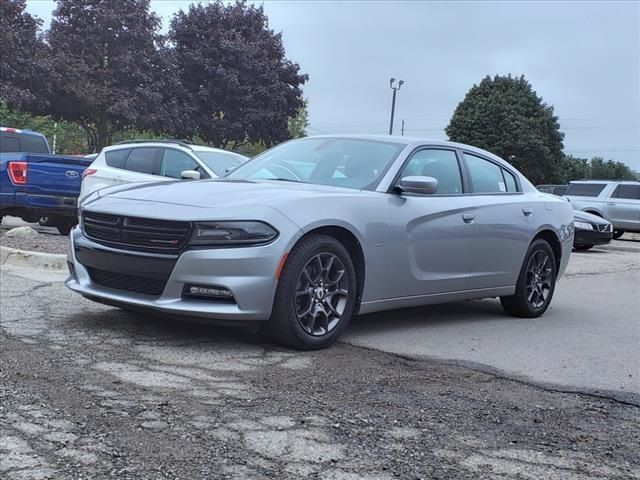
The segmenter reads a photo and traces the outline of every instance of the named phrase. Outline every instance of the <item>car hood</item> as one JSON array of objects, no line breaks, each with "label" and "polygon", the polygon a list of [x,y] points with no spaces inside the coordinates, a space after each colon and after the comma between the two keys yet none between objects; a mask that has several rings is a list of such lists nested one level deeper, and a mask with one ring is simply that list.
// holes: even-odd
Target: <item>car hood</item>
[{"label": "car hood", "polygon": [[83,201],[82,207],[89,210],[107,213],[155,218],[182,218],[186,220],[198,220],[204,218],[212,218],[212,213],[217,219],[245,217],[260,218],[266,210],[276,210],[284,215],[297,205],[299,201],[329,197],[344,197],[370,195],[374,193],[336,187],[280,181],[256,181],[221,179],[214,180],[141,183],[103,189],[98,194]]},{"label": "car hood", "polygon": [[575,210],[573,212],[575,222],[576,221],[581,221],[596,224],[606,224],[611,223],[603,218],[589,213]]}]

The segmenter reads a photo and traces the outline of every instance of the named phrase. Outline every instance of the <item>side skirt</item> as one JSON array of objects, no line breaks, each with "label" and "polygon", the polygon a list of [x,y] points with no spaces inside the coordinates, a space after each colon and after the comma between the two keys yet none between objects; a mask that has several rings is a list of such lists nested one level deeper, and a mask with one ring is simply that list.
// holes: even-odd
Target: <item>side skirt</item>
[{"label": "side skirt", "polygon": [[361,303],[358,314],[366,314],[380,311],[421,306],[435,304],[446,303],[465,300],[514,295],[516,286],[511,286],[469,290],[460,291],[403,297],[371,301]]}]

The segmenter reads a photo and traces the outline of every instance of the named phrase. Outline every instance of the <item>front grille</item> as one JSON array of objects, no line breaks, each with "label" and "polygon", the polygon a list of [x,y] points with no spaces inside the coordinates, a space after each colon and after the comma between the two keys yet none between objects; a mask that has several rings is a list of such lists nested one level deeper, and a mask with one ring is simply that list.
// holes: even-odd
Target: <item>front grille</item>
[{"label": "front grille", "polygon": [[143,218],[86,212],[82,216],[84,233],[89,238],[99,243],[111,246],[115,246],[128,250],[149,251],[165,253],[175,253],[182,249],[188,241],[191,230],[191,224],[186,222]]},{"label": "front grille", "polygon": [[160,296],[164,290],[166,283],[166,279],[148,278],[126,274],[119,273],[93,268],[87,268],[91,279],[94,283],[108,288],[153,296]]},{"label": "front grille", "polygon": [[599,224],[597,225],[599,233],[600,232],[611,232],[612,230],[612,225],[610,224]]}]

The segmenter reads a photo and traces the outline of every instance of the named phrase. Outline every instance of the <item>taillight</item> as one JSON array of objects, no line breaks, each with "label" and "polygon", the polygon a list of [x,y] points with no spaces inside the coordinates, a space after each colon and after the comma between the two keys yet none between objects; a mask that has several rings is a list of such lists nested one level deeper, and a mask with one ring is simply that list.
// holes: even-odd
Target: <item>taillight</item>
[{"label": "taillight", "polygon": [[97,170],[95,169],[88,168],[83,171],[82,176],[83,180],[86,176],[94,175],[93,174],[97,173]]},{"label": "taillight", "polygon": [[11,180],[13,184],[18,185],[24,185],[27,183],[28,171],[28,163],[23,161],[12,161],[8,163],[8,173]]}]

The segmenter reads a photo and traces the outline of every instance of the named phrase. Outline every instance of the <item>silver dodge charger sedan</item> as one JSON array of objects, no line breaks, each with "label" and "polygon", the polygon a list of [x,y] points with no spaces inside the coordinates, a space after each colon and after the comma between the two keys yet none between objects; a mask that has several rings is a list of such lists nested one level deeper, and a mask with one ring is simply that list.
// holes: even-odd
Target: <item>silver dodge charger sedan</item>
[{"label": "silver dodge charger sedan", "polygon": [[258,322],[276,341],[298,349],[325,348],[337,339],[354,315],[399,308],[488,297],[499,297],[505,310],[512,315],[535,318],[545,312],[553,296],[555,284],[568,263],[574,235],[572,207],[565,200],[540,192],[509,164],[487,151],[456,143],[387,136],[314,136],[282,143],[249,161],[223,179],[136,184],[106,188],[89,195],[80,206],[80,224],[71,232],[68,259],[71,274],[65,285],[87,298],[126,309],[154,312],[218,323],[253,324]]}]

